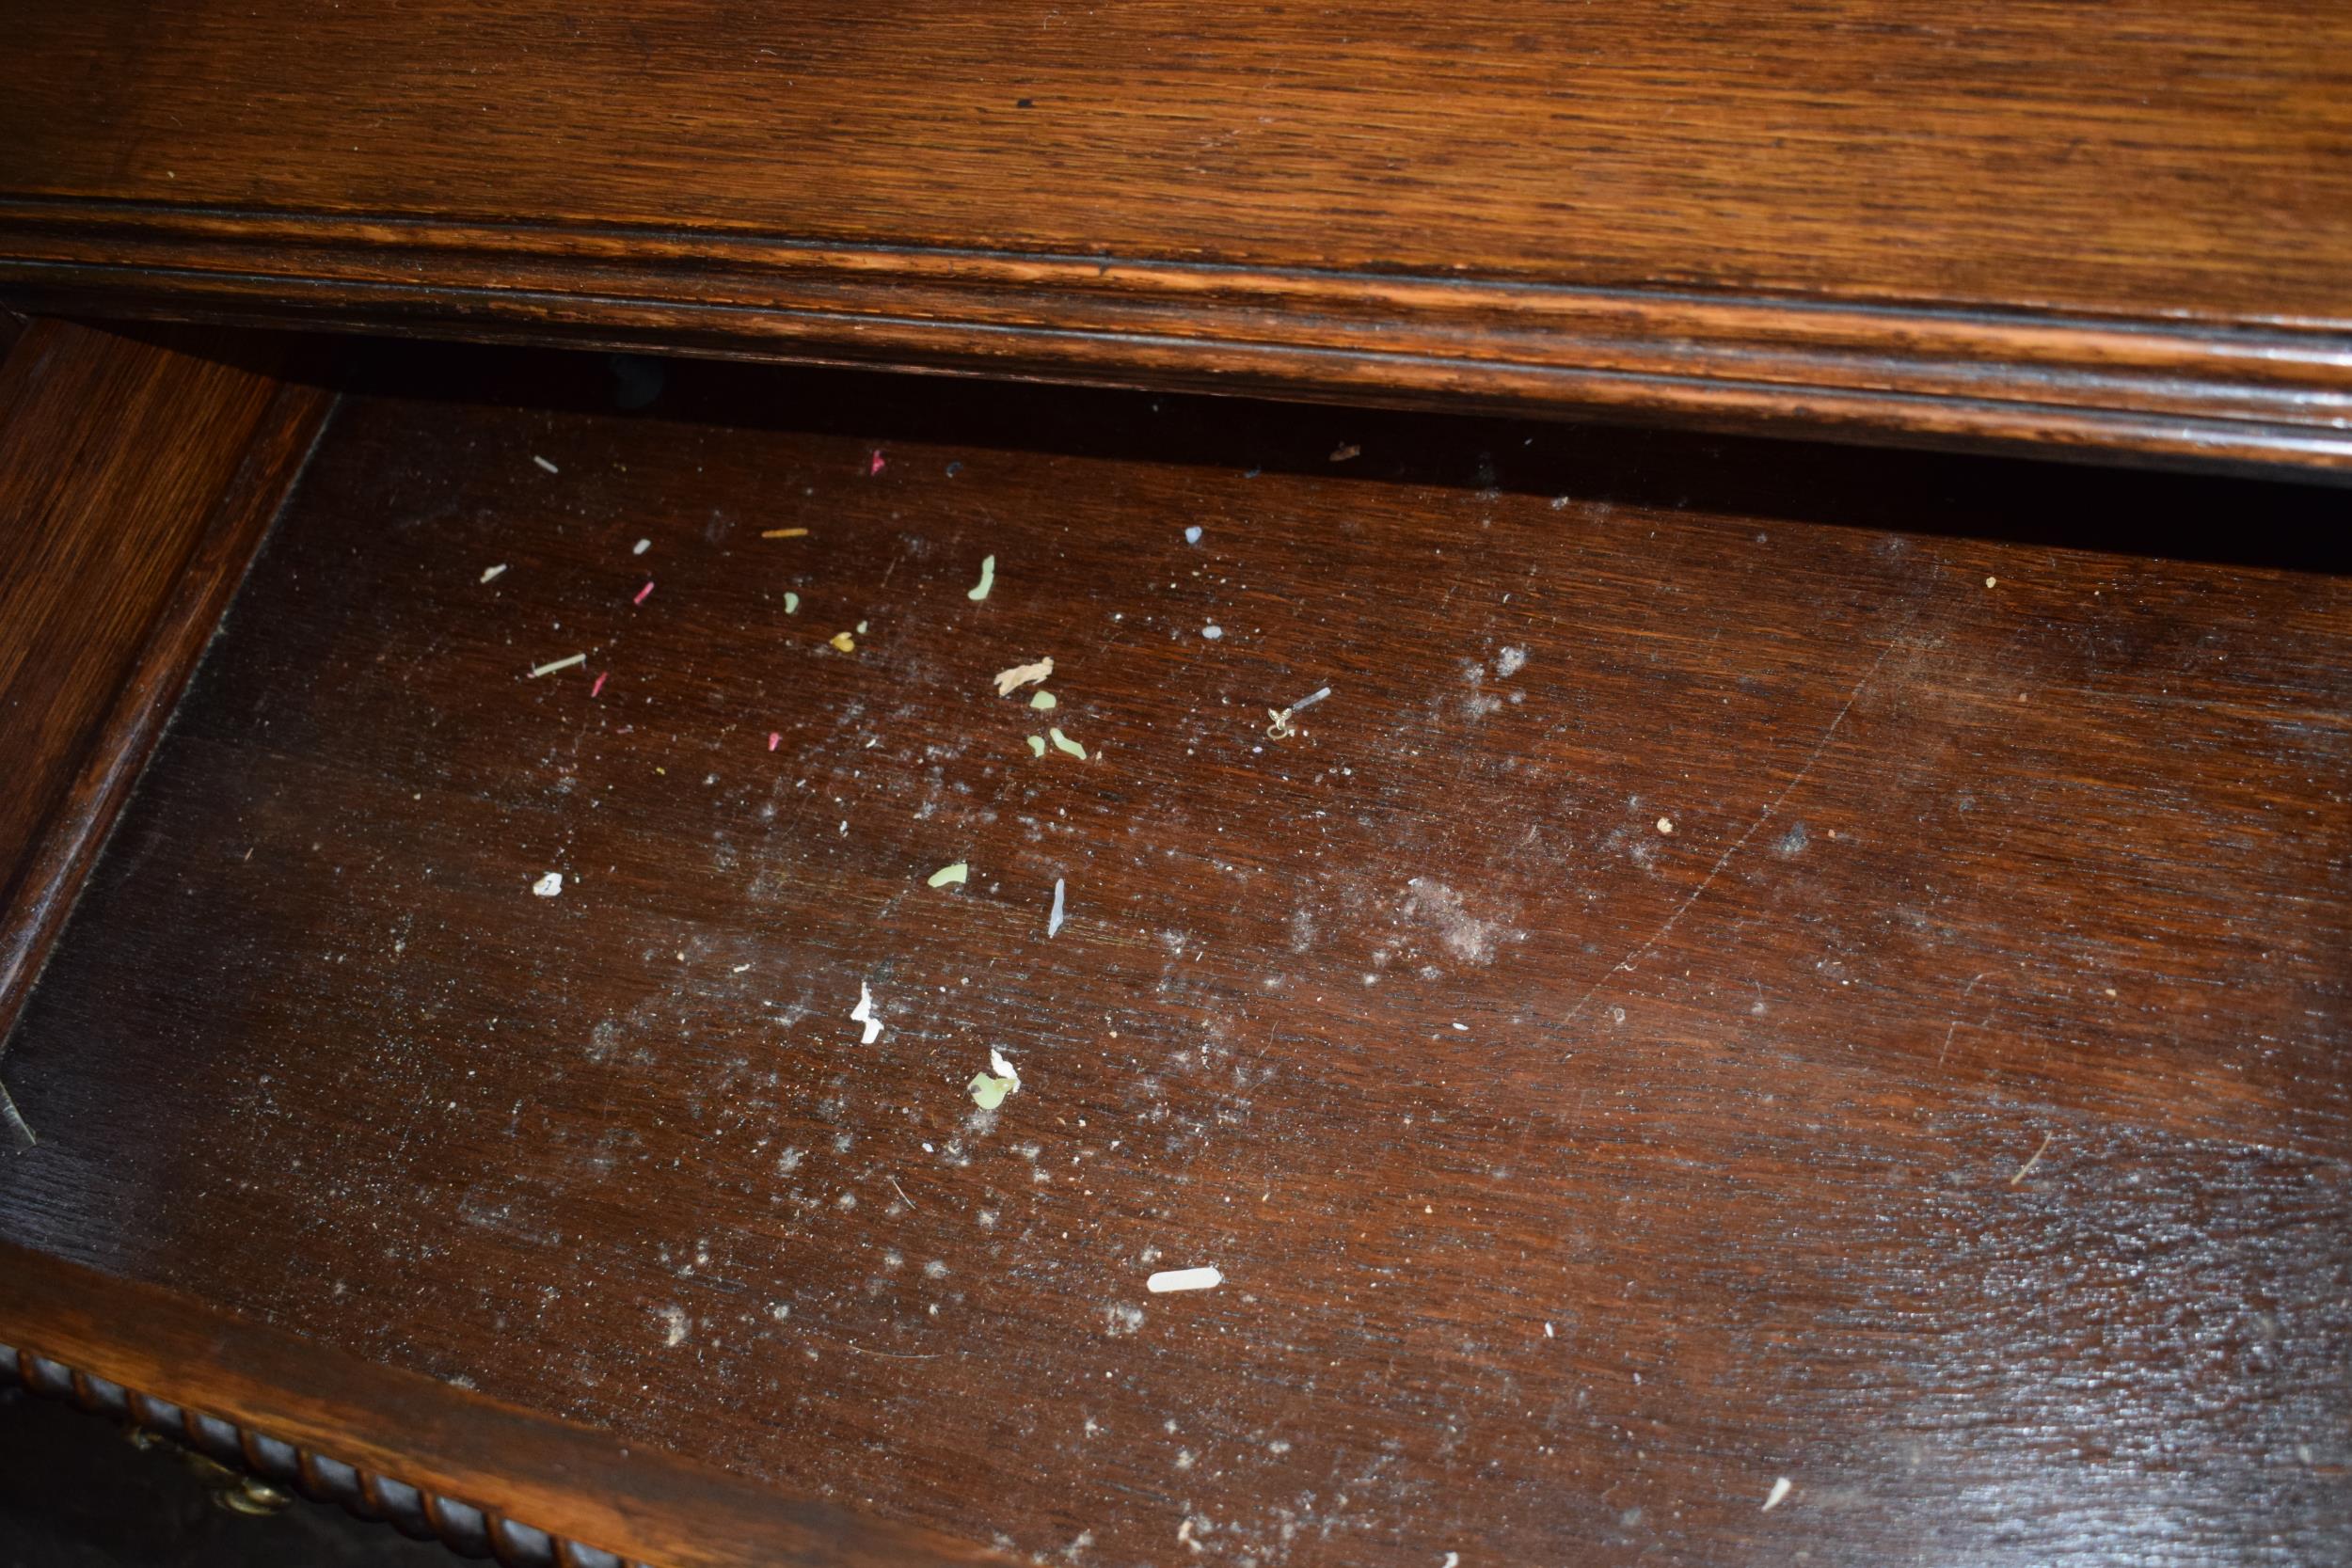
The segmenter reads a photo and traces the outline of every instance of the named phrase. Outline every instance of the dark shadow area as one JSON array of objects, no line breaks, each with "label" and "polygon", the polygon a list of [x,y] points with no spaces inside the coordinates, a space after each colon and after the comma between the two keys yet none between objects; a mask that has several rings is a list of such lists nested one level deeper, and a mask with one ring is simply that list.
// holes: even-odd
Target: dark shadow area
[{"label": "dark shadow area", "polygon": [[438,1544],[409,1541],[385,1525],[358,1520],[340,1510],[296,1498],[279,1513],[253,1518],[215,1504],[212,1490],[168,1443],[135,1448],[122,1428],[65,1404],[0,1386],[0,1568],[441,1568],[459,1560]]},{"label": "dark shadow area", "polygon": [[367,340],[342,377],[351,390],[474,404],[516,404],[723,427],[775,429],[1253,470],[1319,474],[1365,483],[1533,495],[1644,509],[1692,511],[2322,573],[2352,570],[2351,504],[2341,487],[2278,481],[1675,430],[1416,412],[906,373]]}]

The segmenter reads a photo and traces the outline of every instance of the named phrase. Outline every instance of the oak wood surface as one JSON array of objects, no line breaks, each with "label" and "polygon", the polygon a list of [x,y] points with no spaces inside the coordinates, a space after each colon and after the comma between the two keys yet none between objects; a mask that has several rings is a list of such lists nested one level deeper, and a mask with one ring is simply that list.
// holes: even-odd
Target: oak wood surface
[{"label": "oak wood surface", "polygon": [[1209,8],[1154,0],[1081,9],[1033,0],[872,8],[803,5],[311,7],[296,0],[50,3],[16,7],[0,124],[0,285],[51,307],[353,325],[444,334],[589,341],[1362,400],[1609,408],[1634,418],[1803,425],[1868,439],[2010,441],[2342,469],[2352,445],[2352,16],[2342,6],[2224,0],[2000,1],[1958,13],[1904,0],[1651,0],[1597,8],[1536,0]]},{"label": "oak wood surface", "polygon": [[57,321],[34,323],[0,366],[0,742],[9,779],[0,797],[0,1037],[5,1037],[87,870],[179,693],[326,417],[331,393],[281,376],[295,350],[253,335],[183,331],[141,339]]},{"label": "oak wood surface", "polygon": [[[1550,1562],[2312,1562],[2352,1551],[2352,1128],[2344,1053],[2352,950],[2352,610],[2328,492],[1947,459],[1279,406],[677,366],[648,410],[616,414],[596,361],[420,356],[347,398],[143,781],[6,1058],[40,1147],[0,1164],[0,1240],[454,1389],[438,1433],[483,1398],[866,1517],[1076,1564]],[[1050,713],[995,694],[993,674],[1050,654]],[[965,1092],[994,1047],[1023,1084],[993,1114]],[[1218,1266],[1217,1290],[1154,1296],[1148,1274]],[[315,1434],[394,1443],[358,1400]],[[1267,714],[1329,687],[1278,740]],[[1089,752],[1031,754],[1050,724]]]}]

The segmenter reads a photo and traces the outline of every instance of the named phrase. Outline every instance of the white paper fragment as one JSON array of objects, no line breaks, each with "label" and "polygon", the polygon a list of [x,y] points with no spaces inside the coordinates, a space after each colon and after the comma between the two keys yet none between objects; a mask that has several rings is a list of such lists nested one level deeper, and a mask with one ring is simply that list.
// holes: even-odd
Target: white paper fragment
[{"label": "white paper fragment", "polygon": [[1792,1482],[1785,1476],[1776,1479],[1762,1507],[1763,1512],[1769,1512],[1785,1500],[1792,1489]]},{"label": "white paper fragment", "polygon": [[1154,1273],[1147,1280],[1147,1289],[1153,1293],[1166,1293],[1216,1288],[1223,1282],[1221,1272],[1215,1265]]},{"label": "white paper fragment", "polygon": [[556,474],[560,472],[556,465],[544,457],[534,454],[532,460],[534,464],[549,474]]},{"label": "white paper fragment", "polygon": [[1064,923],[1065,913],[1065,894],[1064,879],[1058,878],[1055,884],[1053,900],[1048,919],[1047,933],[1049,940],[1054,937]]},{"label": "white paper fragment", "polygon": [[537,678],[570,668],[585,664],[587,657],[585,652],[538,665],[530,671],[530,678]]},{"label": "white paper fragment", "polygon": [[540,877],[532,886],[533,895],[544,897],[554,897],[562,893],[564,879],[560,872],[550,871]]},{"label": "white paper fragment", "polygon": [[1187,544],[1198,545],[1202,537],[1202,529],[1196,524],[1185,528],[1184,535]]},{"label": "white paper fragment", "polygon": [[485,584],[492,581],[508,569],[504,562],[487,567],[481,576],[480,581]]},{"label": "white paper fragment", "polygon": [[635,544],[631,554],[641,556],[650,548],[651,542],[649,538],[640,538]]},{"label": "white paper fragment", "polygon": [[864,1024],[863,1044],[869,1045],[873,1044],[884,1027],[873,1014],[873,1000],[866,983],[861,980],[859,1003],[850,1015],[850,1021]]}]

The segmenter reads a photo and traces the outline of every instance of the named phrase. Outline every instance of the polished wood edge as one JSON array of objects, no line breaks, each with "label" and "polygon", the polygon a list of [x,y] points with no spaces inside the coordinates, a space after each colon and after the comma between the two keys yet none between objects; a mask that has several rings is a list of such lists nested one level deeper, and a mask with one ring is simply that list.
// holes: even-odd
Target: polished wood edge
[{"label": "polished wood edge", "polygon": [[492,1558],[514,1568],[622,1568],[623,1560],[606,1551],[555,1536],[488,1511],[352,1465],[210,1414],[193,1410],[44,1356],[0,1342],[0,1380],[12,1380],[36,1394],[71,1402],[89,1413],[160,1434],[222,1465],[372,1521],[386,1523],[416,1540],[438,1540],[467,1557]]},{"label": "polished wood edge", "polygon": [[1602,412],[1728,429],[1778,428],[1915,444],[2103,450],[2209,463],[2352,472],[2352,323],[2103,319],[1928,303],[1858,302],[914,247],[850,247],[749,235],[240,212],[13,198],[0,202],[0,287],[37,303],[244,322],[284,322],[495,341],[558,341],[1441,407]]},{"label": "polished wood edge", "polygon": [[409,1521],[454,1544],[482,1535],[521,1552],[544,1535],[544,1554],[509,1560],[580,1564],[654,1562],[675,1568],[743,1568],[750,1564],[822,1564],[826,1568],[1011,1563],[1020,1560],[925,1529],[867,1517],[821,1500],[787,1498],[765,1487],[421,1375],[375,1364],[147,1284],[126,1281],[0,1241],[0,1345],[13,1346],[19,1375],[52,1392],[61,1377],[97,1409],[130,1408],[131,1388],[176,1412],[200,1449],[219,1459],[231,1448],[262,1474],[340,1502],[355,1488],[371,1515]]},{"label": "polished wood edge", "polygon": [[[215,498],[184,563],[160,597],[109,702],[84,729],[61,795],[26,851],[0,906],[0,1053],[101,849],[206,645],[313,448],[336,399],[330,391],[294,380],[280,385],[247,435],[245,451],[225,489]],[[22,1142],[28,1136],[21,1120],[1,1101],[0,1109]],[[89,585],[68,585],[61,592],[95,592]]]}]

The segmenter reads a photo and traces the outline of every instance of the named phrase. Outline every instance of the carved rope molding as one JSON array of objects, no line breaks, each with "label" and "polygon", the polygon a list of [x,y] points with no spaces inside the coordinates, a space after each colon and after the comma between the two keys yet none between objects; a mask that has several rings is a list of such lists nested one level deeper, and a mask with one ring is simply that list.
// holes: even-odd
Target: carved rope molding
[{"label": "carved rope molding", "polygon": [[86,1411],[152,1431],[224,1465],[248,1473],[318,1501],[339,1505],[358,1518],[386,1523],[415,1540],[437,1540],[464,1557],[492,1558],[510,1568],[647,1568],[609,1552],[559,1537],[485,1510],[293,1445],[210,1415],[191,1411],[32,1353],[0,1343],[0,1379],[12,1379],[35,1394],[70,1402]]}]

